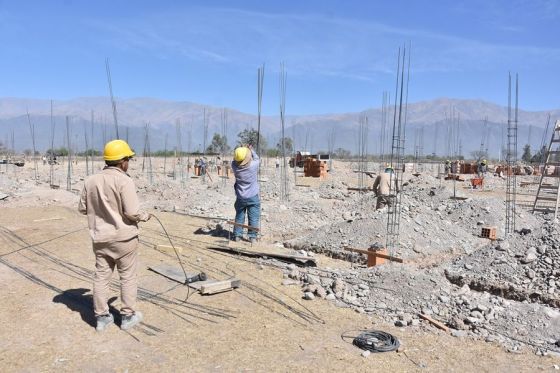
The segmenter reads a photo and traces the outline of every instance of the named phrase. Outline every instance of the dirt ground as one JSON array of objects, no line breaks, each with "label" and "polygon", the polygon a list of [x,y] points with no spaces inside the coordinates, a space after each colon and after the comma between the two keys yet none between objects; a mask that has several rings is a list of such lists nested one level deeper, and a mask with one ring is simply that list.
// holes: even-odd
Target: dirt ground
[{"label": "dirt ground", "polygon": [[[282,286],[282,270],[257,260],[210,251],[205,247],[218,239],[195,231],[205,224],[202,220],[170,213],[156,212],[172,236],[175,244],[184,248],[182,259],[188,269],[205,271],[214,279],[240,278],[242,287],[234,291],[206,297],[148,270],[146,266],[162,263],[178,266],[174,253],[156,251],[153,245],[169,243],[154,219],[142,225],[140,283],[138,307],[146,316],[141,326],[124,333],[116,325],[101,333],[95,332],[92,312],[91,279],[94,262],[86,221],[75,209],[55,203],[47,207],[0,207],[0,280],[4,286],[0,291],[0,369],[4,372],[88,371],[93,372],[186,371],[435,371],[458,372],[473,371],[498,372],[554,370],[554,364],[560,364],[560,359],[549,356],[539,357],[527,349],[511,354],[495,344],[463,338],[455,338],[425,323],[416,328],[398,328],[369,316],[324,300],[302,301],[300,286]],[[373,354],[365,359],[345,336],[355,336],[359,330],[374,328],[396,335],[405,349],[400,352]],[[119,307],[118,278],[114,275],[111,305],[116,313]],[[318,266],[347,266],[350,264],[317,255]],[[276,249],[263,243],[249,248],[247,243],[234,243],[230,245],[253,249]]]},{"label": "dirt ground", "polygon": [[[281,287],[282,273],[277,269],[261,265],[250,259],[207,251],[204,246],[216,238],[193,234],[201,224],[201,220],[164,213],[161,217],[177,244],[186,249],[183,253],[186,266],[202,269],[214,278],[223,279],[234,276],[242,280],[242,286],[236,291],[209,296],[201,296],[146,269],[147,265],[161,263],[176,264],[172,256],[152,249],[155,243],[166,244],[166,239],[154,220],[147,222],[142,230],[142,268],[140,272],[140,298],[138,308],[144,312],[145,320],[139,328],[124,332],[113,326],[103,333],[96,333],[91,312],[91,275],[94,261],[84,218],[72,209],[62,207],[30,208],[3,208],[0,216],[2,256],[0,260],[0,278],[4,286],[0,296],[0,313],[3,324],[0,334],[0,366],[4,372],[21,371],[172,371],[420,371],[521,371],[550,370],[559,359],[538,357],[527,351],[517,354],[508,353],[493,344],[457,339],[430,327],[414,331],[380,323],[376,318],[338,307],[326,301],[307,302],[300,299],[301,291],[296,287]],[[357,334],[357,330],[373,328],[397,335],[404,348],[403,352],[378,354],[363,358],[359,349],[340,336]],[[110,305],[119,309],[118,292],[113,288],[115,299]],[[320,266],[335,261],[319,257]]]}]

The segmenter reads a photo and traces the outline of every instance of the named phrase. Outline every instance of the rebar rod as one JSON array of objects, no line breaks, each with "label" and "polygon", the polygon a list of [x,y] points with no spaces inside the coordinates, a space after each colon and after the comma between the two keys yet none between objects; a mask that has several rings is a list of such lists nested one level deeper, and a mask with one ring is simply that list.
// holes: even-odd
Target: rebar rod
[{"label": "rebar rod", "polygon": [[67,190],[71,192],[72,176],[72,159],[71,136],[70,121],[69,116],[66,116],[66,133],[68,150],[68,158],[67,179]]},{"label": "rebar rod", "polygon": [[113,93],[112,82],[110,68],[109,64],[109,60],[110,59],[106,58],[106,71],[108,82],[109,88],[112,107],[112,110],[115,128],[116,136],[117,139],[120,139],[119,134],[119,129],[117,115],[117,108]]},{"label": "rebar rod", "polygon": [[165,178],[167,174],[166,175],[167,151],[168,135],[167,131],[165,134],[164,147],[164,161],[163,170],[164,178]]},{"label": "rebar rod", "polygon": [[94,112],[95,111],[91,110],[91,164],[92,174],[96,173],[95,172],[94,170],[95,150],[94,131]]},{"label": "rebar rod", "polygon": [[280,80],[279,84],[280,90],[280,109],[281,131],[281,152],[282,156],[281,183],[281,199],[286,202],[289,198],[289,195],[287,175],[287,170],[285,146],[285,108],[286,88],[286,84],[287,76],[284,63],[281,63],[280,70]]},{"label": "rebar rod", "polygon": [[84,132],[85,150],[85,154],[86,172],[86,176],[89,176],[90,172],[89,171],[89,166],[88,147],[88,142],[87,125],[85,121],[84,123]]},{"label": "rebar rod", "polygon": [[28,109],[27,111],[27,117],[32,139],[32,143],[33,151],[32,158],[34,166],[34,178],[37,183],[38,180],[38,168],[36,156],[36,152],[35,133],[35,127],[30,118],[30,115]]},{"label": "rebar rod", "polygon": [[55,153],[54,147],[55,127],[55,123],[53,115],[53,101],[51,100],[50,110],[51,128],[51,134],[50,149],[51,151],[49,157],[49,184],[53,186],[54,178],[54,159]]},{"label": "rebar rod", "polygon": [[[256,147],[257,153],[261,158],[260,145],[260,141],[261,121],[262,103],[262,99],[264,80],[264,74],[265,64],[263,63],[261,67],[258,68],[257,73],[258,77],[257,82],[257,142]],[[259,168],[259,174],[261,169]]]}]

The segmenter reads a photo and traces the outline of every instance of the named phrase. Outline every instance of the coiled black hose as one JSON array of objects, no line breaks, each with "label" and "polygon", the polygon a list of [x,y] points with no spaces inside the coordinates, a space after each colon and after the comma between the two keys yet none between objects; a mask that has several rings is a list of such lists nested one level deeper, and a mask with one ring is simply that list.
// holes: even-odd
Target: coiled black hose
[{"label": "coiled black hose", "polygon": [[400,343],[397,338],[390,334],[382,331],[372,330],[368,331],[364,331],[354,338],[352,343],[356,346],[363,350],[368,350],[373,353],[382,352],[388,352],[397,350],[400,345]]}]

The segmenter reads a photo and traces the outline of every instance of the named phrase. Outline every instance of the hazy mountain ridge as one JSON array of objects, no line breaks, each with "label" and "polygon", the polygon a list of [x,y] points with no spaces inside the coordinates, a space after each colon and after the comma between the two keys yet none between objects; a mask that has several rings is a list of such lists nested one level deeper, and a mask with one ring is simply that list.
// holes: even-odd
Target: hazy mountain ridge
[{"label": "hazy mountain ridge", "polygon": [[[461,145],[464,155],[479,149],[484,127],[483,118],[488,117],[488,146],[490,154],[497,154],[501,148],[503,127],[507,120],[507,107],[480,100],[440,98],[408,104],[406,152],[414,152],[414,146],[423,144],[423,154],[431,154],[435,149],[438,154],[445,154],[448,140],[447,130],[452,111],[460,118],[461,136]],[[150,98],[133,98],[129,99],[117,99],[118,118],[122,138],[128,126],[129,140],[137,149],[143,147],[145,123],[150,122],[152,130],[150,138],[152,150],[163,149],[166,133],[168,137],[168,150],[176,144],[176,130],[175,123],[179,120],[182,125],[182,149],[198,150],[203,147],[203,114],[205,110],[209,121],[207,145],[214,133],[222,133],[221,119],[223,108],[182,101],[173,101]],[[287,116],[285,135],[295,138],[296,147],[317,151],[326,150],[328,133],[335,129],[335,148],[341,147],[354,151],[357,147],[360,116],[367,115],[369,124],[368,147],[370,153],[379,153],[382,108],[370,108],[361,112]],[[84,97],[68,100],[53,101],[53,108],[56,124],[55,147],[66,143],[65,115],[69,115],[72,130],[71,141],[77,148],[84,148],[84,128],[89,128],[93,110],[96,129],[94,133],[94,147],[101,147],[103,139],[113,138],[114,130],[110,98],[105,97]],[[30,132],[26,116],[28,110],[36,129],[37,148],[43,150],[49,147],[51,100],[12,98],[0,98],[0,141],[10,143],[13,130],[16,149],[31,148]],[[528,141],[529,127],[531,125],[531,143],[534,149],[539,146],[549,112],[553,121],[560,118],[560,109],[545,111],[529,111],[519,110],[519,149]],[[227,109],[228,129],[227,133],[230,144],[234,145],[237,139],[236,135],[244,128],[256,128],[256,115]],[[270,146],[274,146],[280,136],[280,119],[276,116],[262,116],[261,129]],[[389,129],[392,125],[394,105],[389,108]],[[419,139],[419,128],[423,128],[423,140]]]}]

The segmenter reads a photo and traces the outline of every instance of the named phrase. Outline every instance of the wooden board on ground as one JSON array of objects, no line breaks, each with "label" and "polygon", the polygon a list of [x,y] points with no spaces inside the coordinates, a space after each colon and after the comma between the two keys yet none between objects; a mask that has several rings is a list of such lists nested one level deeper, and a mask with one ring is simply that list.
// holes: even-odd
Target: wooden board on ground
[{"label": "wooden board on ground", "polygon": [[427,321],[436,327],[447,332],[449,331],[449,328],[438,321],[433,319],[426,315],[421,313],[419,313],[418,316],[423,319]]},{"label": "wooden board on ground", "polygon": [[403,263],[404,261],[403,259],[385,254],[374,251],[365,250],[346,247],[344,250],[347,251],[361,253],[367,255],[375,256],[381,258],[400,263]]},{"label": "wooden board on ground", "polygon": [[[185,275],[182,269],[183,268],[171,266],[167,264],[161,264],[157,265],[149,266],[148,269],[170,279],[178,282],[184,284],[186,281]],[[196,276],[199,273],[191,273],[187,272],[188,278]]]},{"label": "wooden board on ground", "polygon": [[317,265],[316,260],[313,258],[304,256],[283,254],[263,252],[261,252],[226,246],[218,246],[214,245],[212,246],[207,246],[207,249],[215,250],[248,256],[255,257],[267,257],[277,259],[281,261],[292,263],[304,266],[316,267]]},{"label": "wooden board on ground", "polygon": [[201,294],[206,295],[210,295],[232,290],[239,287],[241,283],[241,281],[237,279],[231,279],[229,280],[217,281],[209,283],[206,282],[200,286],[200,290]]},{"label": "wooden board on ground", "polygon": [[[235,278],[233,279],[219,281],[212,279],[208,279],[204,281],[199,281],[186,284],[191,288],[199,291],[204,295],[211,295],[231,290],[240,287],[241,281]],[[160,264],[147,267],[152,271],[157,273],[167,278],[185,285],[186,280],[182,269],[166,264]],[[199,275],[197,273],[186,273],[189,278]]]}]

